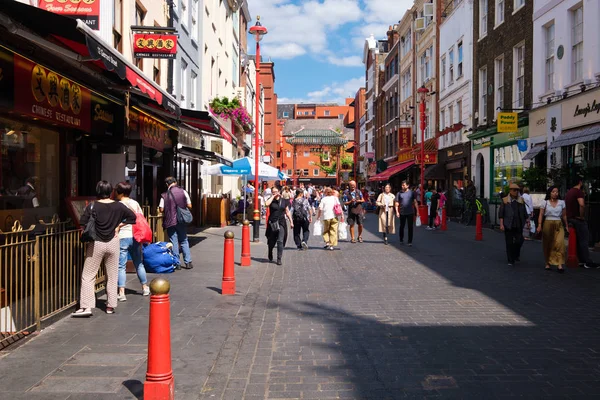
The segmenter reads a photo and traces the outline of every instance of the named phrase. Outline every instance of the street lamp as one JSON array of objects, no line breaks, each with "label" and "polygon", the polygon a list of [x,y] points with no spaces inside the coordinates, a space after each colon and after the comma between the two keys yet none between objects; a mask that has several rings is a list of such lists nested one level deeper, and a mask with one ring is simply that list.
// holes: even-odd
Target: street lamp
[{"label": "street lamp", "polygon": [[257,16],[257,23],[249,29],[250,35],[254,35],[256,40],[256,52],[255,61],[256,67],[255,90],[256,93],[255,116],[256,121],[255,126],[255,141],[254,145],[255,149],[255,167],[254,174],[255,172],[254,209],[254,215],[253,242],[259,242],[260,213],[258,196],[259,186],[259,156],[260,152],[259,131],[260,121],[259,117],[260,85],[260,65],[261,61],[260,56],[260,42],[267,33],[267,28],[262,26],[260,22],[260,16]]},{"label": "street lamp", "polygon": [[424,182],[425,162],[424,164],[425,156],[425,129],[427,124],[426,115],[426,108],[425,104],[426,98],[430,91],[423,84],[417,91],[420,96],[420,102],[419,106],[420,116],[421,140],[421,149],[420,166],[421,170],[420,183],[420,196],[419,215],[422,222],[427,221],[427,207],[424,200],[425,198],[425,187]]}]

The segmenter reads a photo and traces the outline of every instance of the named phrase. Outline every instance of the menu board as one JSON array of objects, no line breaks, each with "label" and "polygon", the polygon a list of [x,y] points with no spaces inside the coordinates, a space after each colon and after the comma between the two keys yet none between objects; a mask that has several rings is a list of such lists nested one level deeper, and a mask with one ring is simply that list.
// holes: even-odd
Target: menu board
[{"label": "menu board", "polygon": [[96,201],[98,198],[91,196],[93,197],[69,197],[65,200],[67,204],[68,210],[71,217],[77,227],[80,228],[80,219],[84,212],[86,207],[92,202]]}]

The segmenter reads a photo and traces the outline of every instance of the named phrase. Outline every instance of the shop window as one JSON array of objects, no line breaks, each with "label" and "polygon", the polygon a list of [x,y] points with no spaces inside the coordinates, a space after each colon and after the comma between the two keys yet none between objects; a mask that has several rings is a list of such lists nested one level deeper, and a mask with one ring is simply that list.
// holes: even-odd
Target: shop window
[{"label": "shop window", "polygon": [[60,196],[59,165],[59,137],[57,132],[8,119],[0,118],[0,229],[9,230],[12,225],[12,221],[20,219],[24,226],[33,223],[42,218],[48,220],[58,211]]}]

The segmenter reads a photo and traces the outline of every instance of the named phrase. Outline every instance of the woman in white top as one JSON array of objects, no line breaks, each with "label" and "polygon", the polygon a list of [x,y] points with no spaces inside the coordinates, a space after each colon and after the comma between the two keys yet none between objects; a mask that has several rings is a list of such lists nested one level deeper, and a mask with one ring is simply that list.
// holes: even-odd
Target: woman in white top
[{"label": "woman in white top", "polygon": [[375,204],[379,207],[379,232],[383,232],[384,244],[388,245],[388,234],[395,234],[395,218],[394,209],[395,195],[391,193],[391,184],[386,184],[384,188],[384,192],[379,195]]},{"label": "woman in white top", "polygon": [[565,255],[566,253],[565,244],[565,237],[564,226],[567,226],[566,209],[565,201],[559,199],[559,189],[555,186],[551,186],[548,191],[545,202],[542,205],[539,215],[537,232],[543,232],[542,236],[543,250],[546,264],[544,269],[550,270],[552,265],[557,265],[559,274],[564,272]]},{"label": "woman in white top", "polygon": [[330,188],[326,188],[324,192],[324,196],[320,201],[317,219],[319,220],[323,214],[323,238],[326,244],[325,249],[334,250],[334,248],[338,243],[338,227],[339,219],[342,215],[336,215],[335,211],[334,211],[336,204],[341,207],[339,200],[339,198],[334,195],[334,191]]},{"label": "woman in white top", "polygon": [[[125,295],[126,277],[126,266],[129,254],[136,269],[138,278],[142,286],[142,295],[147,296],[151,293],[147,281],[145,268],[142,261],[142,255],[141,244],[136,241],[133,237],[132,225],[125,225],[119,231],[120,250],[118,278],[118,293],[117,300],[122,302],[127,300]],[[135,214],[143,212],[138,202],[129,197],[133,186],[126,182],[121,182],[115,186],[116,199],[125,205]]]}]

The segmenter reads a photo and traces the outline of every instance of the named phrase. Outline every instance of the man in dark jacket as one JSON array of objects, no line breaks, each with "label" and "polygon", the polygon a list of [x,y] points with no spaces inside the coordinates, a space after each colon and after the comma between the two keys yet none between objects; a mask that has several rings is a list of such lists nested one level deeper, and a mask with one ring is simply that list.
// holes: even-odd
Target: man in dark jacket
[{"label": "man in dark jacket", "polygon": [[524,240],[522,232],[527,220],[527,216],[525,204],[520,194],[520,187],[514,183],[509,186],[509,195],[503,198],[499,213],[499,220],[500,228],[505,234],[507,256],[508,260],[508,265],[511,266],[516,262],[520,261],[520,251]]},{"label": "man in dark jacket", "polygon": [[192,206],[190,198],[188,193],[177,185],[177,180],[173,177],[166,177],[165,182],[168,188],[166,192],[161,194],[161,198],[159,206],[160,213],[163,213],[163,226],[167,231],[169,239],[173,245],[173,249],[176,255],[179,256],[180,246],[184,257],[184,264],[183,268],[188,269],[193,269],[191,254],[187,234],[187,227],[185,223],[178,223],[177,218],[177,207],[184,208],[186,207],[191,210]]}]

